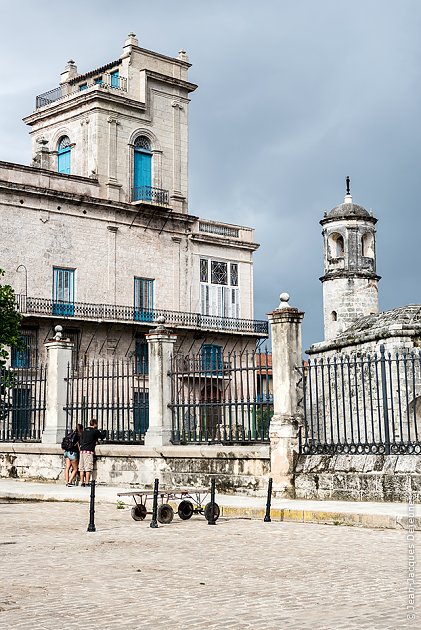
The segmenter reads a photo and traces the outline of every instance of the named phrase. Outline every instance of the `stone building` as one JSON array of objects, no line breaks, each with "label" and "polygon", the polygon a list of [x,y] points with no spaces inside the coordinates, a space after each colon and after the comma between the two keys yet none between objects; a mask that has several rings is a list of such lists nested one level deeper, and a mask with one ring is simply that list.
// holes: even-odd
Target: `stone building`
[{"label": "stone building", "polygon": [[18,295],[18,305],[23,316],[22,333],[27,349],[12,353],[12,364],[18,367],[45,359],[44,344],[57,324],[63,325],[64,333],[74,344],[73,361],[136,357],[147,362],[145,335],[159,315],[165,317],[166,323],[177,335],[176,351],[185,354],[200,352],[212,358],[226,350],[254,348],[257,340],[267,336],[267,323],[253,320],[253,252],[258,248],[251,228],[201,219],[188,212],[188,111],[191,94],[198,87],[188,80],[189,61],[183,50],[174,58],[141,48],[135,35],[129,34],[119,58],[80,75],[74,62],[70,60],[60,78],[60,86],[37,97],[35,111],[23,120],[31,127],[33,158],[31,166],[0,162],[0,265]]}]

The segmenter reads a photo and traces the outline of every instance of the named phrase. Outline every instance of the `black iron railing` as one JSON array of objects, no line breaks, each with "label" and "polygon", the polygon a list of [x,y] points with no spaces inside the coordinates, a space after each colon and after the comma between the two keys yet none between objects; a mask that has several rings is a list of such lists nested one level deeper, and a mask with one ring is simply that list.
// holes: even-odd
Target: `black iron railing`
[{"label": "black iron railing", "polygon": [[78,423],[87,426],[92,418],[96,418],[100,429],[107,430],[106,442],[125,443],[143,443],[144,437],[149,425],[149,393],[146,362],[140,365],[138,361],[111,361],[97,360],[85,365],[81,365],[76,368],[69,364],[67,376],[67,399],[65,409],[67,417],[66,425],[68,430],[75,428]]},{"label": "black iron railing", "polygon": [[70,304],[64,302],[61,309],[59,303],[50,299],[29,297],[22,295],[17,295],[17,308],[22,314],[51,316],[62,317],[68,319],[89,319],[94,320],[135,322],[147,324],[152,324],[162,315],[165,319],[167,325],[182,328],[254,334],[262,337],[268,335],[268,322],[261,320],[240,319],[158,309],[144,309],[140,310],[133,307],[107,304],[99,304],[75,302]]},{"label": "black iron railing", "polygon": [[67,96],[77,93],[84,93],[85,90],[93,87],[98,88],[116,89],[122,91],[127,92],[127,79],[124,77],[118,77],[108,73],[101,74],[101,80],[90,79],[90,82],[85,82],[83,85],[83,89],[80,88],[80,83],[67,84],[66,87],[62,86],[57,87],[40,95],[36,96],[36,109],[43,107],[59,100]]},{"label": "black iron railing", "polygon": [[63,91],[61,86],[53,89],[40,95],[36,96],[36,109],[50,104],[62,98],[63,94]]},{"label": "black iron railing", "polygon": [[45,421],[46,397],[46,367],[41,365],[31,367],[11,368],[0,367],[0,441],[40,441]]},{"label": "black iron railing", "polygon": [[139,187],[134,187],[132,195],[132,201],[144,201],[161,205],[169,206],[169,191],[167,190],[154,187],[150,186],[141,186]]},{"label": "black iron railing", "polygon": [[177,356],[173,358],[171,371],[172,393],[172,414],[173,418],[172,441],[177,444],[194,443],[211,443],[234,444],[267,443],[269,439],[269,426],[273,411],[271,388],[271,369],[268,364],[268,353],[243,352],[239,353],[233,352],[222,355],[222,352],[207,351],[218,346],[203,347],[201,354],[194,357]]},{"label": "black iron railing", "polygon": [[358,453],[362,454],[379,453],[392,454],[421,453],[421,351],[391,355],[381,345],[379,354],[360,356],[337,355],[327,359],[310,360],[304,368],[304,423],[300,443],[300,452],[307,454]]}]

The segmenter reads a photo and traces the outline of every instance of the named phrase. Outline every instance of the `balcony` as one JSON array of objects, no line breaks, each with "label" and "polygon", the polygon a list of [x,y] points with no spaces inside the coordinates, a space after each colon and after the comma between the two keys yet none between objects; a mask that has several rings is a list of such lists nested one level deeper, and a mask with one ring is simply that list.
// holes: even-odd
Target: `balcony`
[{"label": "balcony", "polygon": [[141,186],[133,188],[132,197],[132,202],[141,201],[148,202],[152,204],[167,206],[169,205],[169,191],[167,190],[149,186]]},{"label": "balcony", "polygon": [[268,337],[268,322],[263,320],[253,320],[203,315],[196,313],[182,312],[157,309],[140,310],[133,307],[107,304],[97,304],[76,302],[72,303],[59,303],[49,299],[17,295],[17,307],[20,313],[25,316],[37,316],[55,318],[62,318],[68,320],[81,320],[105,322],[124,322],[138,324],[150,327],[154,326],[158,317],[163,316],[168,326],[174,328],[221,332],[226,333],[238,333],[260,337]]},{"label": "balcony", "polygon": [[81,89],[78,84],[73,85],[65,84],[44,93],[36,97],[36,109],[49,105],[52,103],[78,93],[83,93],[93,87],[96,88],[102,88],[122,91],[127,93],[127,79],[123,77],[117,77],[106,73],[102,75],[100,82],[87,83],[86,86]]}]

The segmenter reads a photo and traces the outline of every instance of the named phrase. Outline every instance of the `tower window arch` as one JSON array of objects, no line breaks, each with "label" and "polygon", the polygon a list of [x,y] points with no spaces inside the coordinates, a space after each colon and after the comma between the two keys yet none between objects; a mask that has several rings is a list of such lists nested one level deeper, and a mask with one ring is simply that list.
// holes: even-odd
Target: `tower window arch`
[{"label": "tower window arch", "polygon": [[374,238],[372,233],[368,232],[361,237],[361,244],[362,256],[369,258],[374,258]]},{"label": "tower window arch", "polygon": [[337,321],[337,313],[336,311],[332,311],[331,316],[331,320],[335,322]]},{"label": "tower window arch", "polygon": [[58,173],[66,174],[70,174],[71,160],[71,147],[70,140],[68,136],[62,136],[59,140],[57,147],[57,169]]},{"label": "tower window arch", "polygon": [[134,140],[133,171],[133,200],[141,200],[152,201],[152,156],[151,143],[148,137],[141,135]]},{"label": "tower window arch", "polygon": [[344,239],[342,235],[338,233],[334,233],[329,236],[329,253],[332,258],[342,258],[345,254],[345,250]]}]

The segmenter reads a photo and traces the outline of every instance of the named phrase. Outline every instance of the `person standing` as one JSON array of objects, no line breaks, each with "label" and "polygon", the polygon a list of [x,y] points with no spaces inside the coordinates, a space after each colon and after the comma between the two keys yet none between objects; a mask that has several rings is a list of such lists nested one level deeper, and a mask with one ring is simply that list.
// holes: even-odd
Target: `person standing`
[{"label": "person standing", "polygon": [[106,436],[106,431],[98,429],[98,425],[96,419],[91,419],[89,427],[84,429],[82,435],[80,445],[80,451],[79,470],[81,486],[90,485],[91,476],[93,469],[95,449],[98,440],[104,440]]},{"label": "person standing", "polygon": [[83,429],[82,424],[77,424],[76,429],[69,434],[66,438],[69,444],[68,448],[64,451],[65,467],[64,474],[65,482],[67,487],[74,486],[73,482],[78,472],[78,466],[80,446],[80,441]]}]

